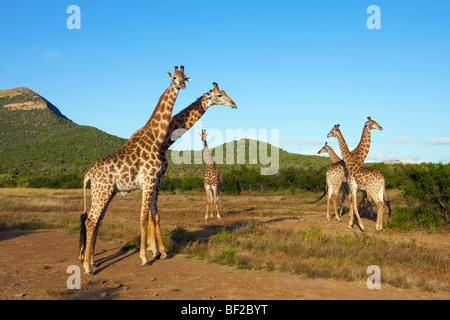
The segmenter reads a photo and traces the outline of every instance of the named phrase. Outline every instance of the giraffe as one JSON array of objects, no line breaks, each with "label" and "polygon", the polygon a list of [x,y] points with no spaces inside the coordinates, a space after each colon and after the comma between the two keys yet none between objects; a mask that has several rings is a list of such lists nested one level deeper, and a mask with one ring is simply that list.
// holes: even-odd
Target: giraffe
[{"label": "giraffe", "polygon": [[[94,264],[94,254],[96,239],[99,227],[109,204],[118,191],[124,194],[137,189],[142,189],[141,215],[140,213],[141,236],[140,258],[143,266],[148,263],[145,253],[150,202],[155,181],[161,169],[161,162],[159,158],[159,149],[166,136],[174,104],[180,89],[186,88],[185,81],[192,80],[184,75],[184,67],[180,66],[180,71],[176,66],[174,74],[167,72],[172,81],[169,86],[161,96],[150,118],[144,127],[135,132],[125,145],[119,150],[98,160],[95,164],[86,174],[84,178],[84,212],[81,216],[80,245],[79,258],[83,260],[83,266],[87,275],[93,275],[92,268]],[[86,210],[86,184],[91,179],[92,199],[91,208],[88,214]],[[157,217],[152,217],[153,221]],[[161,239],[157,240],[162,243]]]},{"label": "giraffe", "polygon": [[[332,163],[327,170],[327,182],[328,196],[327,217],[330,222],[331,218],[329,216],[329,201],[332,199],[335,210],[335,214],[338,221],[342,221],[338,218],[342,215],[343,205],[346,195],[349,195],[349,187],[347,181],[348,171],[343,160],[340,159],[331,147],[329,147],[326,142],[325,146],[317,153],[323,153],[328,152]],[[371,130],[374,129],[383,130],[381,126],[376,121],[371,119],[371,117],[367,117],[367,120],[364,125],[362,135],[358,145],[351,153],[363,163],[366,158],[369,151],[371,140]],[[344,191],[343,193],[341,210],[338,217],[336,214],[336,200],[341,184],[343,184]],[[368,199],[367,194],[364,190],[360,190],[363,194],[363,198],[358,206],[361,207],[366,199]],[[372,218],[372,211],[370,215]],[[349,200],[351,204],[351,199],[349,199]]]},{"label": "giraffe", "polygon": [[[220,90],[218,85],[215,81],[213,84],[213,89],[207,92],[190,105],[171,118],[168,130],[165,139],[160,148],[160,159],[162,163],[161,171],[155,183],[154,191],[150,206],[152,215],[156,215],[156,222],[159,223],[159,216],[157,206],[157,202],[161,183],[164,176],[167,171],[169,163],[166,154],[169,147],[198,121],[208,109],[210,107],[214,105],[229,106],[234,109],[238,107],[235,103],[227,94],[224,90]],[[157,257],[157,252],[155,238],[155,225],[149,222],[148,251],[152,251],[153,257]],[[160,258],[164,259],[166,255],[164,247],[162,243],[159,244]],[[156,230],[160,230],[157,224]]]},{"label": "giraffe", "polygon": [[383,212],[385,201],[385,180],[383,175],[378,170],[367,167],[355,156],[350,152],[343,136],[339,129],[339,125],[335,125],[326,137],[337,137],[344,161],[349,171],[349,181],[350,193],[352,200],[352,204],[350,207],[351,214],[348,228],[353,228],[353,213],[355,213],[361,230],[364,231],[365,229],[359,215],[356,203],[356,195],[358,188],[366,191],[369,197],[373,199],[378,208],[376,226],[376,231],[382,231],[383,216]]},{"label": "giraffe", "polygon": [[205,218],[205,222],[207,222],[208,216],[209,206],[211,206],[211,210],[210,217],[213,218],[213,203],[215,204],[217,213],[217,218],[221,219],[218,207],[218,201],[222,186],[223,182],[223,175],[218,169],[210,153],[206,140],[207,135],[206,130],[202,130],[200,134],[201,138],[204,145],[204,157],[207,164],[207,169],[205,173],[204,182],[206,194],[207,202],[206,213]]},{"label": "giraffe", "polygon": [[[347,182],[348,170],[343,160],[341,160],[330,146],[326,142],[323,148],[319,150],[318,154],[324,153],[328,153],[332,163],[328,168],[326,173],[327,193],[328,193],[327,200],[327,217],[328,221],[332,221],[329,213],[330,205],[330,201],[334,202],[333,203],[334,211],[336,218],[339,222],[341,221],[340,217],[344,206],[343,205],[345,198],[349,193],[349,187]],[[342,184],[344,189],[342,200],[342,205],[339,214],[337,212],[337,196],[339,191]],[[351,206],[351,200],[349,196],[349,203]]]}]

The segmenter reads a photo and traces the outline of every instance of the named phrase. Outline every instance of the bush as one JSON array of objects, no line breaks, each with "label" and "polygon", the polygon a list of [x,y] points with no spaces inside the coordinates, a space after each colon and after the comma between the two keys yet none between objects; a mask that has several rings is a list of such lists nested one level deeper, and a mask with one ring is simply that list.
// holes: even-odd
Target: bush
[{"label": "bush", "polygon": [[408,208],[399,211],[393,221],[393,225],[400,224],[410,225],[412,220],[421,225],[430,228],[439,227],[448,225],[448,221],[450,210],[450,164],[430,164],[416,165],[411,167],[408,173],[408,178],[404,187],[402,188]]}]

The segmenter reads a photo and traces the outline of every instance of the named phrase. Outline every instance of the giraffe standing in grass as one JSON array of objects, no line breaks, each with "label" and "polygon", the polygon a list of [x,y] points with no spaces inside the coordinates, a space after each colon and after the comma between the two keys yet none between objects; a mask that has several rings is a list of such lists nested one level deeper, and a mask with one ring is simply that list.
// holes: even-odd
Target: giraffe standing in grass
[{"label": "giraffe standing in grass", "polygon": [[335,125],[326,137],[336,137],[338,140],[344,162],[349,171],[349,177],[348,181],[349,185],[352,204],[350,207],[350,219],[348,228],[353,228],[353,214],[356,214],[359,225],[363,232],[365,229],[359,215],[356,203],[356,194],[358,189],[365,190],[370,198],[374,201],[378,208],[376,225],[376,229],[378,232],[382,231],[383,217],[383,213],[385,201],[385,180],[383,175],[378,170],[368,167],[350,152],[343,136],[339,129],[339,125]]},{"label": "giraffe standing in grass", "polygon": [[218,170],[217,166],[212,157],[209,149],[207,145],[206,138],[207,134],[205,129],[200,134],[201,138],[204,145],[204,158],[207,165],[207,169],[205,173],[204,182],[205,189],[206,193],[207,203],[205,221],[207,221],[208,217],[209,205],[211,209],[210,217],[213,218],[213,202],[215,204],[218,219],[222,219],[221,218],[218,207],[218,201],[221,190],[223,183],[223,177],[222,173]]},{"label": "giraffe standing in grass", "polygon": [[[341,222],[340,217],[343,209],[343,205],[346,195],[349,195],[349,187],[347,182],[348,170],[345,166],[344,161],[339,158],[332,148],[325,143],[325,146],[317,153],[328,153],[332,163],[327,170],[327,187],[328,191],[327,206],[327,216],[328,220],[332,220],[329,214],[329,204],[331,200],[333,202],[336,219]],[[362,162],[364,162],[369,152],[371,141],[371,130],[374,129],[383,130],[381,126],[374,120],[368,117],[364,125],[362,135],[358,146],[350,153]],[[337,196],[342,183],[344,190],[342,200],[342,205],[338,216],[337,214]],[[363,190],[359,190],[363,193],[363,197],[359,205],[360,208],[367,198],[367,193]],[[349,207],[351,207],[351,198],[349,198]]]},{"label": "giraffe standing in grass", "polygon": [[[141,236],[140,257],[143,265],[148,263],[145,253],[150,204],[155,182],[161,170],[161,162],[159,154],[160,147],[166,136],[174,104],[180,89],[186,88],[185,81],[191,81],[184,74],[184,67],[180,66],[180,71],[176,66],[174,74],[167,72],[172,81],[160,98],[150,118],[144,127],[136,132],[121,149],[100,159],[96,163],[86,174],[84,180],[84,197],[85,213],[81,215],[80,245],[79,258],[83,260],[83,264],[86,274],[92,275],[92,266],[94,266],[94,253],[96,239],[99,227],[109,204],[117,192],[124,194],[137,189],[142,189],[142,199],[140,219],[141,225]],[[90,212],[86,213],[86,183],[91,179],[92,201]],[[162,243],[160,236],[160,230],[155,234],[159,235],[158,242]],[[157,216],[152,216],[152,220],[156,220]]]},{"label": "giraffe standing in grass", "polygon": [[[156,215],[157,219],[156,220],[159,224],[157,204],[160,186],[169,164],[166,153],[170,146],[177,140],[199,120],[208,109],[210,107],[214,105],[229,106],[234,109],[238,108],[235,103],[227,94],[224,90],[220,90],[218,84],[214,82],[213,85],[213,89],[205,93],[193,103],[171,118],[166,137],[160,148],[160,159],[162,163],[161,171],[156,181],[150,207],[152,215]],[[155,226],[149,223],[148,251],[153,251],[153,257],[157,256],[157,252],[155,240]],[[164,247],[162,243],[158,243],[159,250],[162,258],[166,256]]]},{"label": "giraffe standing in grass", "polygon": [[[327,219],[331,222],[330,212],[330,202],[334,203],[333,204],[335,217],[339,221],[341,221],[340,217],[344,206],[343,205],[346,195],[349,195],[349,187],[347,182],[348,170],[343,160],[341,160],[330,146],[325,142],[325,146],[319,150],[318,154],[324,153],[328,153],[332,163],[328,168],[326,173],[327,195]],[[342,184],[344,189],[343,193],[341,210],[338,215],[337,208],[337,197]],[[351,205],[351,200],[349,196],[349,205]]]}]

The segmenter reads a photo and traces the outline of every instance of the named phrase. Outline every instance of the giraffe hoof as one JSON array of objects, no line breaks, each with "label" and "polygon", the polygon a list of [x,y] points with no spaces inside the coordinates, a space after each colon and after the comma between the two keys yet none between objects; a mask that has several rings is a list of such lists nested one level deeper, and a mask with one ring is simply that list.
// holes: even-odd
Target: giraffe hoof
[{"label": "giraffe hoof", "polygon": [[165,252],[163,252],[161,253],[159,258],[162,259],[166,259],[167,255]]},{"label": "giraffe hoof", "polygon": [[84,275],[89,276],[94,276],[94,272],[90,271],[84,273],[86,274]]}]

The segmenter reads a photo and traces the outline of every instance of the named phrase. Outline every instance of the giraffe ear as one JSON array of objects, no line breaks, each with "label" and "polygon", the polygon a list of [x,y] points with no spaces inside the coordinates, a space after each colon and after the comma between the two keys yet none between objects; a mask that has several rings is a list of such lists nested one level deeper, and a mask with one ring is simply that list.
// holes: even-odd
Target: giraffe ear
[{"label": "giraffe ear", "polygon": [[169,72],[167,72],[167,74],[169,77],[169,78],[173,79],[173,75]]},{"label": "giraffe ear", "polygon": [[186,76],[185,81],[191,81],[191,78],[187,77]]}]

